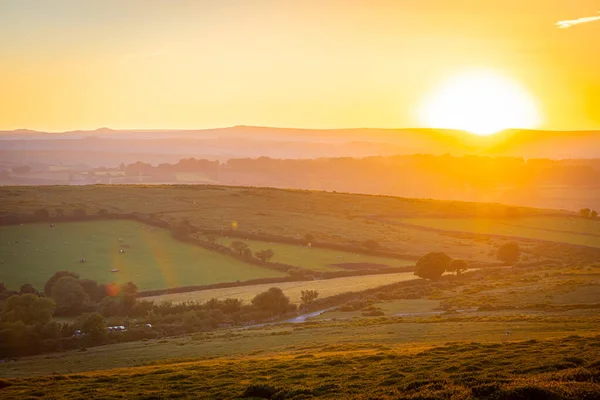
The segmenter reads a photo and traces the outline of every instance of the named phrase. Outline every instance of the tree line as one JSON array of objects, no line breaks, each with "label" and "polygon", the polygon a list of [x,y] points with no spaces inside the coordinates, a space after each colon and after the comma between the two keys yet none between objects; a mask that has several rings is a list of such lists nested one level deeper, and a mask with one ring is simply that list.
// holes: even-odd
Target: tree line
[{"label": "tree line", "polygon": [[[293,304],[280,288],[274,287],[257,295],[247,304],[238,299],[212,299],[203,303],[190,301],[174,304],[168,301],[156,302],[137,299],[137,286],[130,282],[123,284],[102,284],[92,280],[80,278],[78,274],[67,271],[57,271],[46,283],[40,292],[29,284],[22,285],[19,291],[10,291],[0,282],[0,357],[20,356],[92,346],[212,330],[221,327],[249,325],[263,322],[296,312],[298,307]],[[320,295],[316,290],[302,291],[302,305],[309,305]],[[112,332],[106,328],[111,325],[124,326],[123,330]],[[69,322],[62,322],[55,317],[70,317]]]}]

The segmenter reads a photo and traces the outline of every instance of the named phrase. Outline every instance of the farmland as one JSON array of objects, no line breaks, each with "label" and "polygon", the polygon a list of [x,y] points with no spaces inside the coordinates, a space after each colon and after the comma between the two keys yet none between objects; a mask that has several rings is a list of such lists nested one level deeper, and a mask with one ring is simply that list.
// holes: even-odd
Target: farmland
[{"label": "farmland", "polygon": [[[317,271],[334,271],[352,268],[368,269],[370,267],[396,267],[413,266],[416,262],[411,260],[382,257],[370,255],[358,254],[342,251],[319,248],[308,248],[302,245],[294,245],[252,240],[241,240],[248,245],[253,252],[265,249],[270,249],[274,251],[274,255],[272,261],[300,267]],[[219,241],[228,246],[233,242],[240,239],[227,238],[223,238]]]},{"label": "farmland", "polygon": [[359,276],[310,281],[292,282],[288,282],[273,284],[263,284],[230,288],[214,289],[183,293],[178,293],[147,297],[146,299],[159,302],[164,301],[180,302],[187,301],[197,301],[202,302],[207,301],[213,298],[219,299],[236,298],[249,302],[254,296],[274,286],[281,288],[293,303],[300,303],[301,291],[306,290],[317,290],[322,298],[348,292],[360,291],[398,282],[417,279],[411,271],[405,273],[399,273],[376,275]]},{"label": "farmland", "polygon": [[[59,270],[68,270],[79,273],[82,277],[105,283],[114,282],[121,283],[132,281],[142,290],[167,288],[194,284],[198,285],[258,278],[285,276],[283,273],[249,264],[224,255],[173,239],[168,231],[129,221],[89,221],[83,222],[58,223],[53,229],[47,224],[30,224],[0,227],[0,281],[17,290],[22,283],[29,283],[40,289],[49,277]],[[85,257],[85,263],[78,262]],[[126,253],[120,254],[121,248]],[[110,271],[118,269],[116,273]]]},{"label": "farmland", "polygon": [[[313,247],[319,247],[319,243],[328,243],[362,249],[364,241],[375,241],[385,250],[406,258],[416,258],[430,251],[443,251],[454,257],[480,262],[496,261],[493,250],[507,240],[490,234],[482,240],[449,235],[448,230],[456,231],[456,224],[432,229],[414,222],[398,224],[409,218],[427,219],[444,224],[443,218],[493,218],[501,222],[518,224],[519,219],[535,217],[553,224],[556,219],[575,216],[568,212],[504,206],[495,204],[470,203],[307,191],[201,185],[195,186],[119,186],[91,186],[4,187],[0,189],[0,215],[29,214],[38,209],[46,209],[54,216],[59,209],[68,215],[75,210],[83,210],[92,215],[103,209],[116,213],[138,213],[169,224],[176,224],[186,221],[198,229],[223,232],[226,237],[235,225],[237,236],[251,235],[268,235],[273,238],[300,239],[309,234],[314,236]],[[534,247],[536,243],[522,242],[523,247]],[[568,244],[572,241],[567,237],[559,242]],[[543,232],[536,237],[546,241]],[[287,251],[282,250],[279,257],[285,257]]]},{"label": "farmland", "polygon": [[528,218],[503,219],[469,218],[410,218],[400,219],[404,223],[442,230],[467,232],[479,234],[497,235],[558,242],[585,246],[600,247],[600,221],[573,217],[530,217]]}]

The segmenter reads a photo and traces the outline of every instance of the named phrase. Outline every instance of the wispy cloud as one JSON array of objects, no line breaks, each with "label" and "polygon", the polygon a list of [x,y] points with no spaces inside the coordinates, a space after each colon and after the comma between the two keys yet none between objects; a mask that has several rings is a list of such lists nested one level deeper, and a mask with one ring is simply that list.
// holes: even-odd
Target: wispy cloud
[{"label": "wispy cloud", "polygon": [[555,24],[558,28],[563,29],[569,28],[576,25],[597,21],[600,21],[600,16],[592,16],[590,17],[585,17],[573,20],[567,20],[559,21]]}]

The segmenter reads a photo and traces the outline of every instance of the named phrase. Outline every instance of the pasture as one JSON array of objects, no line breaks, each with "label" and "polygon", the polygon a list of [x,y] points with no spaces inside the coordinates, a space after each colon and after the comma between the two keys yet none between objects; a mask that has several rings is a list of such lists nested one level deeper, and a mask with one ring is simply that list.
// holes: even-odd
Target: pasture
[{"label": "pasture", "polygon": [[593,220],[576,217],[564,217],[549,216],[545,217],[537,217],[502,219],[478,218],[402,218],[401,222],[414,225],[443,230],[466,232],[480,234],[499,235],[580,245],[596,247],[600,247],[600,220]]},{"label": "pasture", "polygon": [[[120,283],[132,281],[142,290],[159,289],[190,285],[198,285],[261,278],[286,276],[280,272],[245,263],[228,256],[175,240],[168,231],[129,221],[118,220],[114,221],[98,221],[58,223],[52,228],[47,224],[30,224],[0,227],[0,281],[10,288],[17,289],[24,283],[30,283],[40,290],[51,275],[60,270],[68,270],[78,273],[83,278],[96,280],[103,283],[115,282]],[[80,258],[86,258],[82,264]]]},{"label": "pasture", "polygon": [[[419,257],[430,251],[443,251],[456,258],[487,262],[494,261],[493,249],[503,243],[502,239],[491,238],[485,242],[466,238],[451,237],[442,231],[424,230],[422,226],[393,223],[400,218],[484,218],[492,216],[499,219],[514,209],[524,218],[550,212],[529,208],[518,208],[492,204],[428,200],[366,195],[278,189],[200,185],[156,185],[152,186],[131,185],[80,186],[0,187],[0,216],[15,213],[30,214],[43,207],[55,216],[57,208],[69,216],[75,210],[82,209],[93,215],[102,209],[117,213],[139,213],[170,224],[178,224],[185,220],[198,229],[229,232],[234,222],[239,233],[262,234],[290,238],[301,238],[311,233],[317,242],[360,247],[366,240],[374,240],[387,250],[402,255]],[[566,212],[555,211],[557,216],[572,215]]]},{"label": "pasture", "polygon": [[417,279],[412,272],[400,273],[360,276],[308,281],[278,283],[274,284],[262,284],[228,288],[211,289],[184,293],[177,293],[154,296],[143,298],[154,302],[169,301],[175,303],[189,301],[205,302],[213,298],[222,300],[228,298],[236,298],[248,302],[258,294],[267,290],[271,287],[280,287],[289,298],[291,302],[297,304],[301,303],[301,290],[317,290],[321,298],[336,295],[342,293],[360,291],[394,283]]},{"label": "pasture", "polygon": [[296,245],[230,238],[220,238],[219,241],[226,246],[230,246],[233,241],[241,241],[247,244],[253,252],[266,249],[273,249],[274,255],[271,261],[292,265],[307,269],[318,271],[336,271],[348,269],[369,269],[369,267],[379,268],[386,267],[396,267],[415,266],[415,260],[397,259],[360,254],[336,250],[325,249],[316,247],[310,248],[300,245]]}]

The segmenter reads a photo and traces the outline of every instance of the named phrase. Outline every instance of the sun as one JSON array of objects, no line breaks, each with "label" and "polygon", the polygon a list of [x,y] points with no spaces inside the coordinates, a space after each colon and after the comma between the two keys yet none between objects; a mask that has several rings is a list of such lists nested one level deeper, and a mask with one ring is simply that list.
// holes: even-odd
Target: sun
[{"label": "sun", "polygon": [[525,89],[512,80],[493,71],[483,70],[476,70],[463,73],[450,79],[430,96],[426,100],[419,111],[419,117],[422,123],[428,127],[450,129],[464,130],[477,135],[490,135],[506,129],[516,128],[525,129],[536,128],[540,122],[540,116],[535,102]]}]

